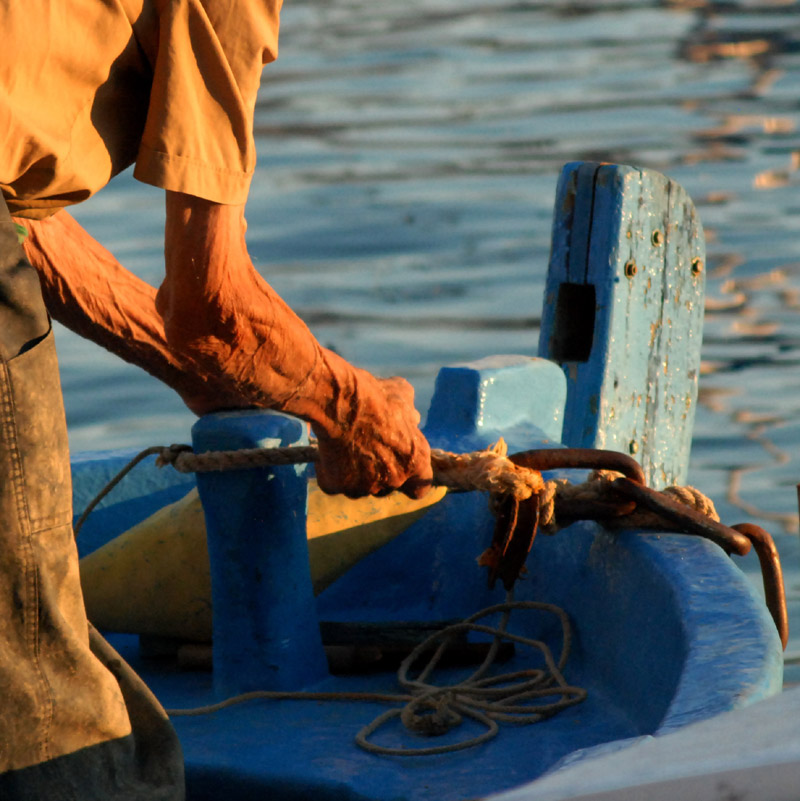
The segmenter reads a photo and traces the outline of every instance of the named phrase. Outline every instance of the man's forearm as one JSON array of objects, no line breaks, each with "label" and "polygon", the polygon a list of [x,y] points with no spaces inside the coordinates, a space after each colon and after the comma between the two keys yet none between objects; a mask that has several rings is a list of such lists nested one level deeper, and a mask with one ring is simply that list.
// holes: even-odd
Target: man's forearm
[{"label": "man's forearm", "polygon": [[321,347],[306,326],[255,271],[245,248],[243,207],[224,206],[180,193],[167,192],[166,257],[167,274],[156,301],[164,320],[167,340],[175,350],[190,355],[200,368],[215,369],[259,405],[280,409],[310,421],[318,438],[321,460],[317,467],[317,478],[322,489],[357,496],[400,488],[412,497],[424,494],[431,481],[429,445],[418,428],[419,416],[413,405],[413,389],[402,379],[378,379]]},{"label": "man's forearm", "polygon": [[[335,435],[338,422],[346,424],[350,410],[336,407],[354,394],[350,379],[356,369],[334,354],[320,347],[306,326],[255,272],[244,248],[241,214],[232,207],[218,207],[228,219],[222,225],[203,216],[179,214],[179,234],[168,235],[168,276],[160,292],[128,271],[65,211],[43,221],[20,220],[30,231],[25,243],[26,255],[39,273],[45,301],[51,316],[70,329],[144,369],[176,390],[196,413],[253,406],[281,409],[300,417]],[[226,237],[235,237],[234,245]]]},{"label": "man's forearm", "polygon": [[210,405],[212,396],[221,408],[231,408],[241,401],[235,396],[225,396],[222,388],[190,368],[186,360],[171,350],[167,343],[162,319],[155,306],[156,290],[121,266],[111,253],[101,246],[66,212],[59,213],[42,221],[18,220],[29,232],[24,244],[26,255],[38,272],[47,309],[52,317],[70,329],[145,370],[176,390],[193,410],[200,412]]},{"label": "man's forearm", "polygon": [[346,421],[354,401],[356,368],[320,346],[305,324],[256,271],[246,250],[243,207],[216,204],[183,194],[168,192],[165,240],[166,277],[157,295],[157,307],[163,318],[168,341],[174,350],[190,355],[200,370],[217,372],[238,389],[251,405],[280,409],[310,421],[316,428],[334,435],[337,421]]}]

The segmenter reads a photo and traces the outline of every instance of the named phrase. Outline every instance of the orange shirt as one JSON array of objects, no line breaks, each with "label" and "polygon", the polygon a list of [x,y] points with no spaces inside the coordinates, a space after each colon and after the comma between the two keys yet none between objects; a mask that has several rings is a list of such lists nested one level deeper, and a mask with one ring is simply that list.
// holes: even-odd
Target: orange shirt
[{"label": "orange shirt", "polygon": [[263,65],[277,57],[280,0],[0,0],[0,187],[12,214],[37,220],[89,197],[134,161],[134,176],[145,183],[227,204],[244,204],[255,163],[253,113]]}]

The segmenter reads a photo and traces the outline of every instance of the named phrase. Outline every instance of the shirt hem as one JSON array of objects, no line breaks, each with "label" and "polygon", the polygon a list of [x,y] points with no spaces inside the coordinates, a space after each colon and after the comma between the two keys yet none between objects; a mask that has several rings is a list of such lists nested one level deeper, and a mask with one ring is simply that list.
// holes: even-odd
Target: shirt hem
[{"label": "shirt hem", "polygon": [[180,192],[225,205],[242,205],[246,202],[252,177],[252,172],[240,172],[214,167],[199,161],[184,157],[172,155],[153,150],[142,143],[133,173],[136,180],[170,191]]}]

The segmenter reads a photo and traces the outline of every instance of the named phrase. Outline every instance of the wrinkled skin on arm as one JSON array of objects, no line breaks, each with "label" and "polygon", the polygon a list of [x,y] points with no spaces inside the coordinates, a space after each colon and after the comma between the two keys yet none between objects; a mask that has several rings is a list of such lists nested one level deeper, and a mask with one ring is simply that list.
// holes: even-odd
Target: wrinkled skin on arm
[{"label": "wrinkled skin on arm", "polygon": [[412,497],[421,497],[431,484],[430,450],[418,427],[419,417],[413,405],[413,389],[401,378],[379,379],[320,346],[309,330],[255,270],[246,251],[244,209],[240,206],[226,206],[168,191],[165,247],[166,277],[158,292],[128,272],[64,211],[42,221],[22,221],[29,231],[24,250],[40,276],[47,309],[61,323],[153,374],[175,389],[197,415],[221,409],[260,407],[284,411],[308,421],[319,441],[321,459],[316,472],[320,487],[327,492],[342,492],[353,497],[399,489]]}]

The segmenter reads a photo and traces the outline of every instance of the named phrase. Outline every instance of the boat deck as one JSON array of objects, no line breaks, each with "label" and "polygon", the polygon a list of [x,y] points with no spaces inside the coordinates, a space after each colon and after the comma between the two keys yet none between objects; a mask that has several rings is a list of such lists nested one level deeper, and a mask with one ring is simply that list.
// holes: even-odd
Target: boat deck
[{"label": "boat deck", "polygon": [[[460,799],[478,797],[533,781],[570,753],[602,744],[669,730],[729,708],[775,692],[780,683],[780,669],[767,670],[763,638],[776,637],[771,620],[764,613],[762,629],[747,633],[738,628],[741,615],[752,621],[754,609],[741,609],[750,587],[736,567],[710,542],[679,535],[607,534],[590,523],[579,523],[557,536],[538,540],[529,578],[517,585],[518,600],[543,600],[564,606],[574,624],[574,643],[563,674],[568,682],[588,689],[588,700],[529,727],[501,723],[499,734],[488,743],[456,753],[423,757],[388,757],[366,753],[353,742],[357,732],[388,707],[377,703],[255,700],[199,716],[177,716],[172,718],[184,746],[189,801],[224,798],[325,799]],[[409,553],[419,558],[418,580],[429,588],[437,544],[430,541],[431,519],[355,567],[345,583],[334,585],[318,599],[321,620],[388,620],[399,607],[401,592],[392,571],[410,571]],[[135,635],[112,635],[111,641],[140,674],[167,708],[197,707],[221,700],[210,671],[181,671],[173,660],[142,658]],[[475,543],[453,554],[451,569],[463,579],[440,585],[437,593],[403,609],[403,620],[452,620],[502,600],[502,590],[487,591],[483,574],[474,568]],[[400,692],[394,672],[331,677],[306,690]],[[373,738],[385,746],[417,747],[462,739],[481,730],[472,720],[440,739],[405,734],[394,721]],[[557,651],[561,633],[549,618],[525,611],[512,615],[510,631],[543,638]],[[539,656],[519,647],[512,659],[498,667],[502,672],[542,666]],[[713,644],[728,631],[731,646],[723,652]],[[434,683],[454,680],[455,670],[440,671]],[[472,496],[449,498],[447,503],[477,503]],[[449,531],[450,537],[468,539],[465,532]]]}]

